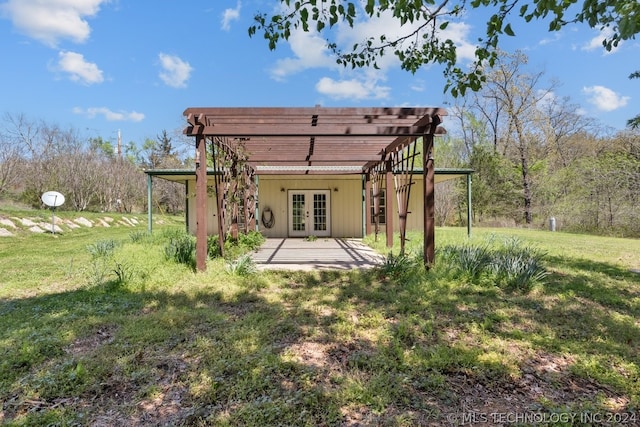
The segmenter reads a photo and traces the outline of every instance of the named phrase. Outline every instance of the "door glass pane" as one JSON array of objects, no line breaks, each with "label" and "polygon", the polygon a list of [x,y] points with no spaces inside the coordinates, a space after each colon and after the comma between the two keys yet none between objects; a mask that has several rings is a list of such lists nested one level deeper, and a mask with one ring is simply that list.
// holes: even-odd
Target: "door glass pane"
[{"label": "door glass pane", "polygon": [[305,231],[305,194],[292,194],[292,223],[293,231]]},{"label": "door glass pane", "polygon": [[326,194],[314,194],[313,209],[314,227],[314,231],[327,231],[327,198]]}]

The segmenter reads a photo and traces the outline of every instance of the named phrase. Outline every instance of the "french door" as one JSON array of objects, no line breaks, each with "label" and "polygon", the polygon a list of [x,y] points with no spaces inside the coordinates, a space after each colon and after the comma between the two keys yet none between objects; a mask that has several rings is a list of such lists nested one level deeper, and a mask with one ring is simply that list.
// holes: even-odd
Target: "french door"
[{"label": "french door", "polygon": [[305,237],[313,235],[319,237],[327,237],[331,235],[330,224],[330,190],[289,190],[288,199],[289,203],[288,210],[289,214],[288,223],[288,232],[290,237]]}]

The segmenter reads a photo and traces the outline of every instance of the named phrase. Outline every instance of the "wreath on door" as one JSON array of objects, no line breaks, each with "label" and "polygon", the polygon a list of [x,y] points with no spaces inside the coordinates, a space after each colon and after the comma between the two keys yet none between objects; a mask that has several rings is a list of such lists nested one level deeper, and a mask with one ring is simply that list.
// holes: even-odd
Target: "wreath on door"
[{"label": "wreath on door", "polygon": [[265,207],[265,208],[262,213],[261,217],[261,221],[264,226],[269,229],[273,227],[275,223],[275,217],[270,207]]}]

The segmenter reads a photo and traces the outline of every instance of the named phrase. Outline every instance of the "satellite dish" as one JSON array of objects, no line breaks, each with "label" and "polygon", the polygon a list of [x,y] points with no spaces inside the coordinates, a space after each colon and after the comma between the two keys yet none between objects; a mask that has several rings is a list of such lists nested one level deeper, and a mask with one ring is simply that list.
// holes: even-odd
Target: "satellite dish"
[{"label": "satellite dish", "polygon": [[54,191],[48,191],[43,193],[41,197],[42,202],[46,205],[54,208],[62,205],[65,201],[65,197],[61,193]]}]

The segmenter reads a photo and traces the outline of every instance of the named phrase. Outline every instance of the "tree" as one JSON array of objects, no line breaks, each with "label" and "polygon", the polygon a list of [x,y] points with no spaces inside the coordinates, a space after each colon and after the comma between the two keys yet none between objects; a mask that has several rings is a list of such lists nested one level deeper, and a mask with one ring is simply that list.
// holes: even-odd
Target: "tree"
[{"label": "tree", "polygon": [[20,176],[19,169],[22,159],[19,146],[0,133],[0,196],[8,192],[19,180]]},{"label": "tree", "polygon": [[524,69],[528,58],[520,52],[511,55],[501,54],[494,67],[487,76],[487,82],[481,92],[475,95],[474,106],[490,124],[493,133],[494,149],[512,161],[521,174],[521,179],[524,219],[527,224],[531,224],[533,220],[532,202],[533,198],[533,172],[539,161],[545,158],[549,148],[545,135],[541,131],[541,115],[540,107],[553,92],[553,86],[541,87],[542,72],[527,74]]},{"label": "tree", "polygon": [[[402,69],[415,72],[424,65],[435,63],[444,64],[446,81],[445,91],[450,91],[454,97],[465,94],[467,89],[479,90],[485,80],[484,70],[487,64],[491,67],[497,62],[501,35],[514,36],[515,32],[512,25],[518,17],[526,22],[539,19],[548,21],[548,31],[558,31],[569,24],[584,23],[590,27],[603,30],[603,45],[608,51],[624,40],[633,38],[640,30],[640,3],[636,0],[585,0],[579,8],[576,0],[561,1],[527,0],[520,2],[512,0],[368,0],[360,2],[345,0],[280,0],[282,12],[274,14],[259,13],[254,16],[255,24],[248,29],[250,37],[261,31],[273,51],[281,40],[288,40],[294,30],[315,31],[324,34],[329,47],[335,55],[339,64],[354,67],[377,66],[380,58],[390,52],[400,60]],[[479,38],[475,51],[475,59],[469,70],[463,70],[457,62],[456,44],[445,34],[446,27],[462,18],[473,9],[482,9],[489,14],[485,35]],[[388,16],[397,21],[401,27],[400,33],[371,36],[343,51],[338,45],[332,28],[345,24],[352,27],[362,19],[377,19]]]},{"label": "tree", "polygon": [[139,161],[143,166],[151,169],[166,168],[172,168],[181,166],[180,154],[172,143],[172,139],[168,134],[166,130],[163,130],[160,136],[159,134],[156,140],[150,139],[146,139],[143,145],[142,149],[139,153],[140,158]]}]

